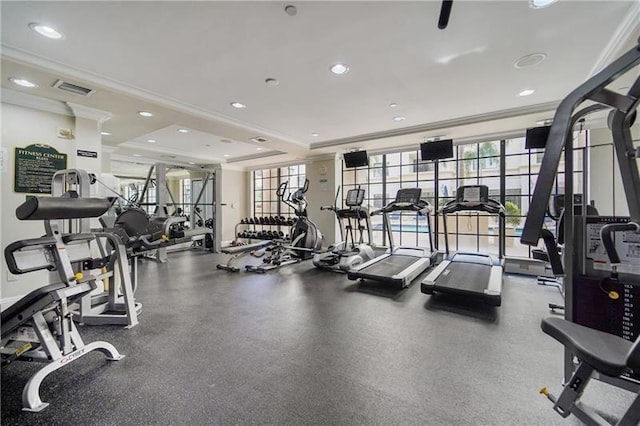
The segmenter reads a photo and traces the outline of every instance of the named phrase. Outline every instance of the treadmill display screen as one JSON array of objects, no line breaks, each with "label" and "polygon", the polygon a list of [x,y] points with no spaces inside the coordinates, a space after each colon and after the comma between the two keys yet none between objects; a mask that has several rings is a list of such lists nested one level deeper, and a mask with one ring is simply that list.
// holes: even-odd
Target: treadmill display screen
[{"label": "treadmill display screen", "polygon": [[457,197],[457,202],[462,203],[468,202],[471,203],[488,203],[488,187],[484,185],[470,185],[468,186],[461,186],[458,190],[456,195]]},{"label": "treadmill display screen", "polygon": [[348,206],[360,206],[362,203],[364,199],[365,191],[364,189],[352,189],[347,192],[345,203]]},{"label": "treadmill display screen", "polygon": [[420,201],[421,195],[421,188],[403,188],[398,190],[395,201],[397,203],[405,203],[416,204]]}]

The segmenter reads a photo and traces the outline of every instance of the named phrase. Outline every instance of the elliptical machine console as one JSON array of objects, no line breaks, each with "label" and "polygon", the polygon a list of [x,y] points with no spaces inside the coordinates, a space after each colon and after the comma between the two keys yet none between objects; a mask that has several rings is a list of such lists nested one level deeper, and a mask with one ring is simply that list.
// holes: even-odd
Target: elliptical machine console
[{"label": "elliptical machine console", "polygon": [[[314,254],[313,264],[318,268],[329,269],[340,272],[347,272],[353,268],[375,257],[374,249],[371,247],[372,241],[370,217],[368,209],[362,206],[366,190],[359,188],[348,190],[345,200],[346,209],[338,209],[337,204],[340,188],[337,190],[334,206],[322,206],[320,210],[329,210],[334,212],[340,228],[341,241],[334,245],[329,246],[326,252]],[[357,228],[358,236],[357,241],[354,232],[354,223]],[[364,241],[365,231],[368,239]]]},{"label": "elliptical machine console", "polygon": [[308,213],[307,209],[308,203],[304,195],[308,190],[310,180],[306,179],[303,187],[297,190],[292,194],[285,198],[288,182],[281,183],[277,190],[276,194],[282,202],[293,208],[295,214],[297,219],[291,231],[291,241],[279,240],[272,240],[273,245],[266,249],[268,253],[263,259],[263,264],[258,266],[246,265],[245,269],[250,272],[254,272],[263,273],[272,269],[306,260],[311,258],[315,252],[321,249],[323,237],[317,226],[308,217]]},{"label": "elliptical machine console", "polygon": [[308,191],[310,181],[306,178],[303,187],[297,190],[285,200],[284,196],[288,182],[282,183],[279,188],[277,194],[283,202],[293,208],[294,212],[298,219],[293,226],[291,234],[291,245],[293,254],[303,260],[309,259],[313,256],[313,252],[321,249],[323,236],[316,225],[309,219],[307,210],[308,204],[304,194]]}]

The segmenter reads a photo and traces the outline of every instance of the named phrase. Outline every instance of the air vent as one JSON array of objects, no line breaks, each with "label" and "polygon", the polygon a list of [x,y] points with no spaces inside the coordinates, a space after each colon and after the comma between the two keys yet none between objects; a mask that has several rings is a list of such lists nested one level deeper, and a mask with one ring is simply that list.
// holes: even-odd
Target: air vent
[{"label": "air vent", "polygon": [[95,90],[80,86],[60,80],[59,80],[52,86],[55,88],[83,96],[89,96],[93,94]]},{"label": "air vent", "polygon": [[160,158],[167,159],[175,159],[176,157],[177,156],[165,155],[161,155]]},{"label": "air vent", "polygon": [[261,136],[257,136],[250,139],[253,142],[262,144],[263,143],[269,142],[269,139],[266,138]]}]

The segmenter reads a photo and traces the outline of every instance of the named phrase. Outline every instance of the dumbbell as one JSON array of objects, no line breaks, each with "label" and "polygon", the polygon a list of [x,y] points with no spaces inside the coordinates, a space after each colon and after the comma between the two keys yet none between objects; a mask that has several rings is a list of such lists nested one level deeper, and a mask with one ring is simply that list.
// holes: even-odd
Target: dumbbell
[{"label": "dumbbell", "polygon": [[259,219],[258,217],[254,217],[254,222],[255,224],[259,224],[260,222],[259,223]]},{"label": "dumbbell", "polygon": [[254,222],[253,218],[249,218],[247,222],[247,223],[252,224],[254,224]]},{"label": "dumbbell", "polygon": [[265,224],[265,219],[266,218],[262,217],[257,218],[259,219],[259,224]]},{"label": "dumbbell", "polygon": [[246,224],[245,219],[244,217],[242,220],[241,218],[240,224]]}]

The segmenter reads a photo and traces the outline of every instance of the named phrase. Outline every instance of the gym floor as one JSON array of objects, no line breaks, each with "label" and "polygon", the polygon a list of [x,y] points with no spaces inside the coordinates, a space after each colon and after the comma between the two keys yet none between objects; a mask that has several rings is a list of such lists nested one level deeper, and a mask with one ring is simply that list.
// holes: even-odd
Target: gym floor
[{"label": "gym floor", "polygon": [[[240,423],[301,424],[563,425],[580,423],[574,418],[563,420],[537,391],[544,385],[559,393],[562,371],[562,346],[540,331],[539,320],[548,314],[547,302],[563,303],[556,288],[538,286],[532,277],[505,276],[502,307],[495,309],[443,295],[429,297],[420,292],[419,280],[403,291],[379,284],[350,282],[344,275],[314,269],[310,261],[261,275],[220,271],[214,267],[223,257],[199,252],[170,253],[169,263],[142,262],[137,300],[144,304],[139,326],[129,330],[114,326],[79,326],[84,341],[105,340],[114,344],[127,358],[109,364],[100,353],[92,353],[51,374],[41,386],[41,399],[51,405],[38,414],[21,412],[21,389],[39,365],[16,362],[2,369],[1,425],[65,425],[236,424]],[[587,388],[584,400],[601,411],[619,416],[630,402],[630,393],[595,382]]]}]

